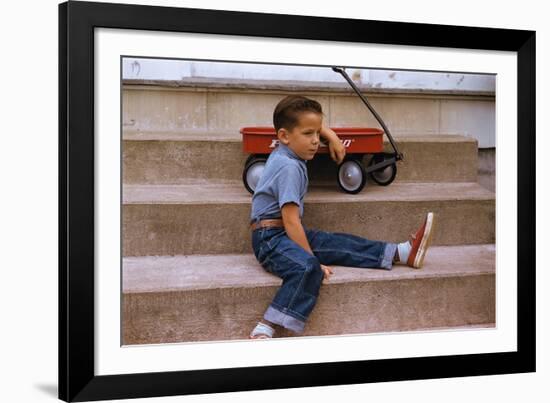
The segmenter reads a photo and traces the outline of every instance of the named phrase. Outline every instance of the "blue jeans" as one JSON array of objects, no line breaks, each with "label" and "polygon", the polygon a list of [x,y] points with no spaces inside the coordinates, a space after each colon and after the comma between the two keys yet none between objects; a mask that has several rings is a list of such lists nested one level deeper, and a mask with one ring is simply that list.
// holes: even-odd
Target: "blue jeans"
[{"label": "blue jeans", "polygon": [[349,234],[339,233],[332,233],[304,228],[307,238],[314,255],[310,254],[289,238],[283,228],[259,228],[252,233],[252,244],[255,256],[265,270],[281,278],[283,282],[270,305],[263,316],[265,320],[280,325],[297,333],[303,332],[306,320],[312,311],[316,303],[323,277],[323,272],[320,265],[334,265],[369,268],[391,269],[397,245],[393,243],[375,241]]}]

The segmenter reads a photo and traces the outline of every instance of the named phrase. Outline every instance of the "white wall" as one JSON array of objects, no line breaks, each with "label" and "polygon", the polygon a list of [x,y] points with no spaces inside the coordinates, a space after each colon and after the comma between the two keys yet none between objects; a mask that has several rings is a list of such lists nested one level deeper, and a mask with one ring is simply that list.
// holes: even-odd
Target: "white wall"
[{"label": "white wall", "polygon": [[[126,58],[123,62],[123,79],[169,80],[179,80],[192,77],[223,78],[249,80],[286,80],[312,82],[332,82],[336,83],[345,82],[341,75],[332,71],[329,67],[289,66],[262,64],[255,64],[172,60],[144,59]],[[444,90],[495,91],[495,76],[491,75],[425,72],[393,70],[355,69],[351,68],[346,71],[357,83],[376,88],[427,89]]]}]

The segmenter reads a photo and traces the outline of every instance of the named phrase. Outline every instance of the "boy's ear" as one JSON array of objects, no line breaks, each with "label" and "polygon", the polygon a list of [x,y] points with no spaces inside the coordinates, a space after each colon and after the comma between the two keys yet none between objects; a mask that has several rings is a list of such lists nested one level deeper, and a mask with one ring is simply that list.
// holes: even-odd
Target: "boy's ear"
[{"label": "boy's ear", "polygon": [[280,142],[286,145],[288,145],[289,141],[288,136],[288,132],[286,129],[282,128],[278,130],[277,135],[278,138]]}]

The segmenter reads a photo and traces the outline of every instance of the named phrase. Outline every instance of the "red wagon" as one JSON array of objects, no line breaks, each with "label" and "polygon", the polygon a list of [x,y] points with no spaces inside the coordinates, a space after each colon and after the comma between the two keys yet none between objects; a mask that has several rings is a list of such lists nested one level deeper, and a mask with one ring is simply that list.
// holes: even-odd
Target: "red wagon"
[{"label": "red wagon", "polygon": [[[394,179],[397,171],[395,162],[384,166],[378,165],[393,157],[393,153],[388,155],[383,152],[383,131],[375,128],[332,128],[338,136],[346,149],[346,159],[339,165],[337,175],[337,183],[344,192],[355,194],[361,191],[365,185],[367,173],[375,182],[381,185],[389,185]],[[246,161],[243,173],[243,184],[249,192],[253,193],[262,173],[269,154],[278,146],[279,142],[273,127],[245,127],[240,130],[243,142],[243,151],[250,155]],[[328,145],[322,142],[317,154],[325,154],[329,152]],[[362,160],[365,155],[372,155],[367,168],[364,167]]]},{"label": "red wagon", "polygon": [[[403,155],[399,152],[388,128],[364,95],[360,91],[342,67],[332,67],[333,71],[341,74],[380,124],[383,130],[372,128],[332,128],[336,133],[346,148],[346,159],[338,166],[337,180],[339,187],[345,192],[353,194],[359,193],[365,185],[368,173],[377,184],[385,186],[389,185],[395,178],[397,170],[396,162],[403,159]],[[246,127],[241,129],[243,141],[243,150],[250,155],[246,161],[243,173],[243,181],[246,188],[252,194],[260,178],[269,155],[278,144],[278,140],[273,127]],[[394,153],[383,153],[383,137],[384,133],[388,138]],[[362,160],[365,155],[372,155],[366,169],[364,166]],[[325,143],[318,151],[318,153],[328,153],[328,147]]]}]

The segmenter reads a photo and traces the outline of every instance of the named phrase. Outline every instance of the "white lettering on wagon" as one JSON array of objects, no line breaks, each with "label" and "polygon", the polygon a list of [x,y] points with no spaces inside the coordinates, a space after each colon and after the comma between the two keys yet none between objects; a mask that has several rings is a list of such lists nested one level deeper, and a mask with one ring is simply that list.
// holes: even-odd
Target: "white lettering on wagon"
[{"label": "white lettering on wagon", "polygon": [[[356,141],[353,139],[340,139],[345,148],[349,148],[352,143],[352,142]],[[278,146],[280,142],[280,140],[276,139],[272,139],[272,141],[270,145],[269,144],[269,148],[274,148]],[[323,142],[321,142],[320,147],[326,147],[328,146],[327,143]]]}]

